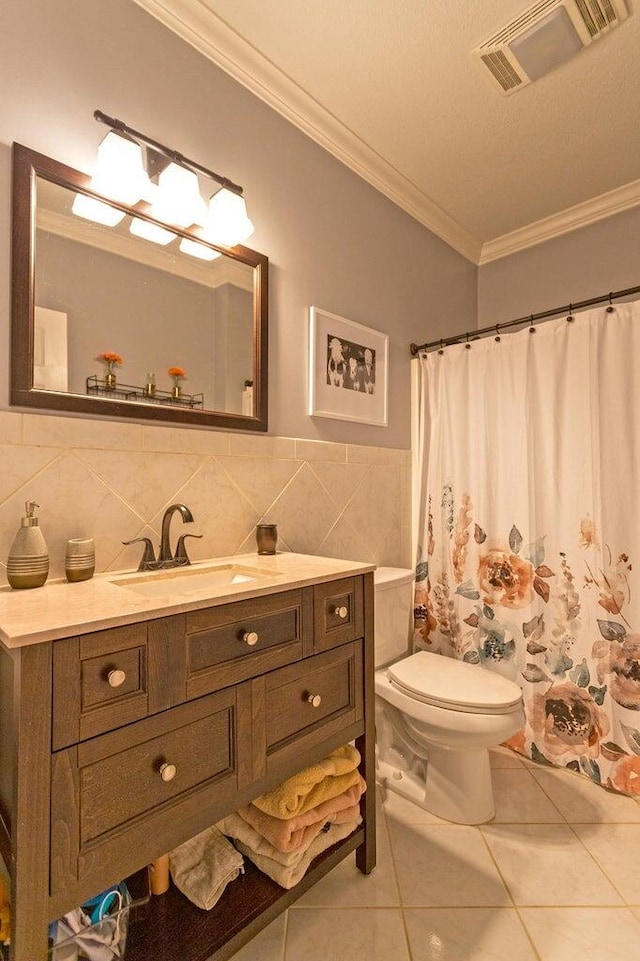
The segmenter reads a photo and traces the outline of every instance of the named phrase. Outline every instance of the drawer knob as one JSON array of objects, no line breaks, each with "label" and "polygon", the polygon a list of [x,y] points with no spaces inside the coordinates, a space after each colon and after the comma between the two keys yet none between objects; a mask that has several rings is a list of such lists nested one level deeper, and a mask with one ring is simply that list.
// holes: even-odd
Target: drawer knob
[{"label": "drawer knob", "polygon": [[339,618],[344,619],[348,616],[348,609],[345,605],[335,608],[334,612]]},{"label": "drawer knob", "polygon": [[259,638],[258,633],[253,631],[243,633],[243,639],[248,646],[253,646],[257,643]]},{"label": "drawer knob", "polygon": [[318,708],[321,704],[322,698],[320,694],[309,694],[307,700],[310,705],[314,708]]},{"label": "drawer knob", "polygon": [[126,679],[126,675],[125,671],[118,669],[113,669],[108,672],[107,679],[109,684],[112,688],[116,688],[120,686],[124,683]]},{"label": "drawer knob", "polygon": [[176,776],[177,770],[176,766],[170,763],[164,762],[160,767],[160,775],[163,782],[170,782]]}]

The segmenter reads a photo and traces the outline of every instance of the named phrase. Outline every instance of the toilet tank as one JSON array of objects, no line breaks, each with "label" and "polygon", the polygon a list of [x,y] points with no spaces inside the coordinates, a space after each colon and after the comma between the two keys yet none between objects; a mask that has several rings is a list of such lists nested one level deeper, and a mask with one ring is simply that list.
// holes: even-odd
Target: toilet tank
[{"label": "toilet tank", "polygon": [[375,666],[380,667],[406,654],[409,648],[413,631],[414,576],[413,570],[401,568],[379,567],[374,573],[375,627]]}]

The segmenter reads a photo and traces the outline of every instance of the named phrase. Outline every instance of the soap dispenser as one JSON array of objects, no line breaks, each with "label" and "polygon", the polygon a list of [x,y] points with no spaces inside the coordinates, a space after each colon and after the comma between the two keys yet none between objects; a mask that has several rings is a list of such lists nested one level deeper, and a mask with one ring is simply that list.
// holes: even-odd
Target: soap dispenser
[{"label": "soap dispenser", "polygon": [[49,570],[49,556],[46,543],[34,512],[39,505],[31,501],[26,501],[25,506],[26,516],[22,518],[20,527],[15,537],[9,553],[7,564],[7,578],[10,586],[15,589],[37,588],[43,585],[47,579]]}]

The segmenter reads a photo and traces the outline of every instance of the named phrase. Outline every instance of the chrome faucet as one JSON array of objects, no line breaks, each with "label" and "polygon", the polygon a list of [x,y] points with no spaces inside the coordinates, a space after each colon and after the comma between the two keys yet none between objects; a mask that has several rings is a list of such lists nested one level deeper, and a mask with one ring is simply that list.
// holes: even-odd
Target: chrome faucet
[{"label": "chrome faucet", "polygon": [[194,519],[190,509],[183,504],[177,503],[169,506],[166,510],[162,520],[161,539],[158,558],[156,560],[152,543],[148,537],[137,538],[133,540],[122,543],[128,545],[140,542],[146,546],[138,570],[157,570],[189,565],[191,563],[186,550],[185,539],[189,537],[201,538],[203,535],[191,534],[184,534],[179,537],[175,554],[172,553],[170,543],[170,528],[172,516],[176,512],[180,513],[184,523],[192,523]]}]

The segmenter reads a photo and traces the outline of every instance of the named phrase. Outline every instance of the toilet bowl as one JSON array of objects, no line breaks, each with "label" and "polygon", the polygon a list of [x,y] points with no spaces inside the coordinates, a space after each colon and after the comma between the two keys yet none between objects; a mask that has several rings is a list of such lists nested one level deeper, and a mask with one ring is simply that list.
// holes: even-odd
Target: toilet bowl
[{"label": "toilet bowl", "polygon": [[[376,666],[375,681],[376,705],[377,773],[379,782],[434,814],[456,823],[475,824],[490,820],[495,814],[488,750],[516,733],[525,723],[522,692],[516,683],[481,667],[422,650],[407,656],[408,640],[407,622],[411,616],[412,598],[405,588],[412,583],[412,572],[400,569],[381,568],[374,575],[376,607]],[[390,651],[395,651],[396,659],[388,663]],[[386,658],[387,663],[380,667],[380,661]],[[404,604],[399,602],[402,589]],[[389,637],[392,630],[396,641]]]}]

